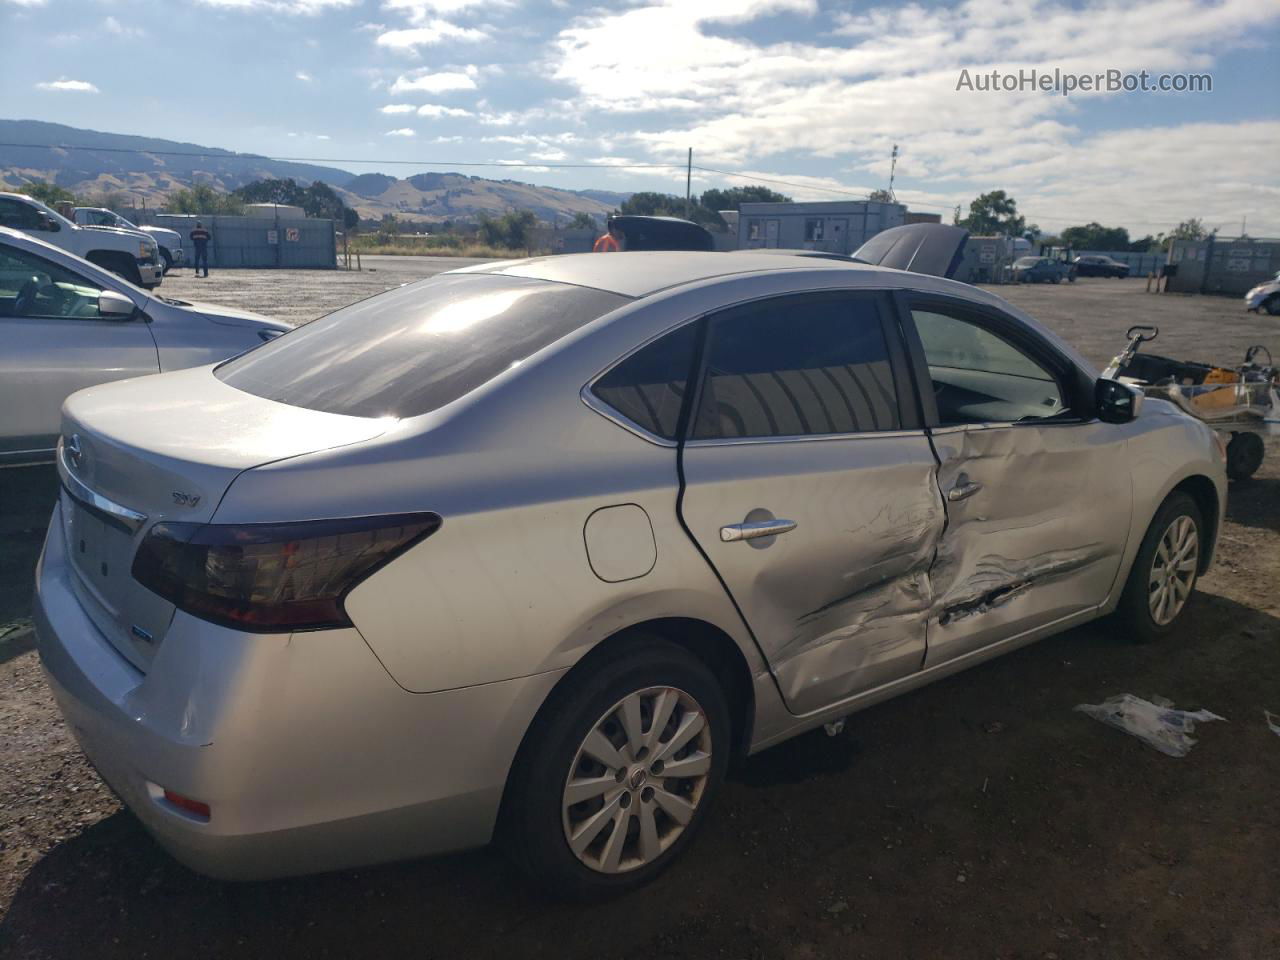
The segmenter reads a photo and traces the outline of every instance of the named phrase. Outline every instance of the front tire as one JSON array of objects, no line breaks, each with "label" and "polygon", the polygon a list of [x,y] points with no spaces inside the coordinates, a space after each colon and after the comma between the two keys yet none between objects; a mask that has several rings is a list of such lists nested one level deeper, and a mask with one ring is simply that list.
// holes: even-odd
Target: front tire
[{"label": "front tire", "polygon": [[1276,316],[1280,315],[1280,294],[1274,294],[1262,305],[1268,315]]},{"label": "front tire", "polygon": [[173,264],[172,257],[169,251],[165,248],[161,248],[160,253],[163,263],[162,275],[167,275],[172,268]]},{"label": "front tire", "polygon": [[1117,612],[1117,621],[1134,642],[1151,642],[1165,636],[1173,631],[1195,589],[1204,542],[1204,523],[1201,511],[1192,497],[1182,492],[1174,492],[1166,499],[1152,520],[1133,563]]},{"label": "front tire", "polygon": [[680,856],[707,815],[727,769],[731,747],[729,712],[722,689],[706,666],[681,647],[656,637],[636,635],[619,658],[601,661],[556,691],[533,725],[515,765],[503,810],[500,837],[512,856],[539,888],[569,899],[592,899],[620,894],[649,882]]}]

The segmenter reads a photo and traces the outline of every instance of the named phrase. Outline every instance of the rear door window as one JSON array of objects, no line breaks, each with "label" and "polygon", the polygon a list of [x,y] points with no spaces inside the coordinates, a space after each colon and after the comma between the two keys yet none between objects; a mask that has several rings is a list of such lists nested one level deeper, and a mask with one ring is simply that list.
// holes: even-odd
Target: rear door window
[{"label": "rear door window", "polygon": [[331,413],[367,417],[412,417],[435,410],[461,397],[560,338],[628,302],[626,297],[593,289],[524,278],[480,274],[441,275],[367,299],[312,322],[219,366],[215,374],[230,386],[278,402]]},{"label": "rear door window", "polygon": [[727,312],[713,318],[706,350],[705,376],[693,439],[716,439],[840,434],[899,429],[901,421],[889,353],[880,318],[877,296],[843,295],[781,298]]}]

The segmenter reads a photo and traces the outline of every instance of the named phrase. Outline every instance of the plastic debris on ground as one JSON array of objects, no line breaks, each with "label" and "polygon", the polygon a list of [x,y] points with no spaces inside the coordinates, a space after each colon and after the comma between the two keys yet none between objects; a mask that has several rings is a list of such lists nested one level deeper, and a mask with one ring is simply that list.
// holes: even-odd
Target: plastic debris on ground
[{"label": "plastic debris on ground", "polygon": [[1130,694],[1122,694],[1108,699],[1100,704],[1080,704],[1073,709],[1141,739],[1164,754],[1175,757],[1184,757],[1197,741],[1190,736],[1197,722],[1225,721],[1225,718],[1204,709],[1192,712],[1175,709],[1171,701],[1160,698],[1148,701]]},{"label": "plastic debris on ground", "polygon": [[1274,714],[1264,709],[1264,716],[1270,730],[1280,737],[1280,715]]}]

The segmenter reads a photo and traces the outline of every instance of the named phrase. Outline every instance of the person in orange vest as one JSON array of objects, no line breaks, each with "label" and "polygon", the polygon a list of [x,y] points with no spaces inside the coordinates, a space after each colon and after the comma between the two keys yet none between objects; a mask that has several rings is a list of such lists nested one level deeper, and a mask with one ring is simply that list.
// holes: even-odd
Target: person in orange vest
[{"label": "person in orange vest", "polygon": [[620,226],[616,221],[611,219],[608,223],[606,233],[597,239],[593,247],[593,252],[621,252],[623,248],[624,235]]}]

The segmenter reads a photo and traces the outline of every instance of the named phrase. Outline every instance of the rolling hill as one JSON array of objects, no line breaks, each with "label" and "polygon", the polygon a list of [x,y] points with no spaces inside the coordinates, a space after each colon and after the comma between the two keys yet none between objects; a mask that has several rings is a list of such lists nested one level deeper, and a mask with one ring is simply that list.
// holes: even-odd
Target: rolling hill
[{"label": "rolling hill", "polygon": [[357,174],[339,168],[278,160],[194,144],[147,137],[100,132],[40,121],[0,119],[0,189],[12,189],[32,181],[49,181],[86,197],[103,197],[124,192],[135,202],[159,207],[169,193],[197,182],[228,192],[258,179],[291,177],[305,184],[318,179],[334,187],[346,202],[368,220],[394,213],[398,218],[427,223],[451,219],[472,220],[482,213],[496,215],[512,209],[531,209],[541,220],[552,221],[582,212],[599,217],[613,210],[629,194],[595,190],[572,191],[509,180],[497,180],[454,173],[422,173],[403,179],[379,173]]}]

